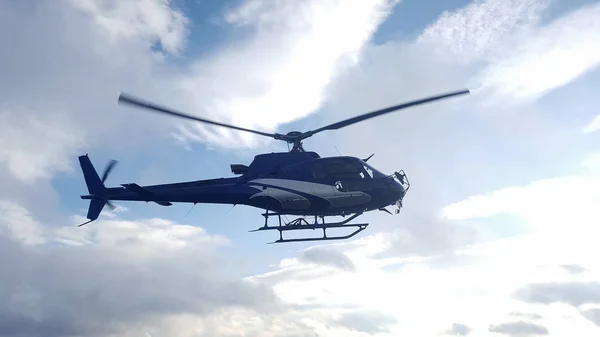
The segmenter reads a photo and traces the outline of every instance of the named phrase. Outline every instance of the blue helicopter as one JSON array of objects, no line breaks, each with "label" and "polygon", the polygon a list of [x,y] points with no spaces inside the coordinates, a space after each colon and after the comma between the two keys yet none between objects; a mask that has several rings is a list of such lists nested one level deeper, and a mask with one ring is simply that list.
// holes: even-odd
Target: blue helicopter
[{"label": "blue helicopter", "polygon": [[[279,231],[279,239],[271,243],[349,239],[365,229],[369,223],[348,224],[355,218],[366,212],[378,210],[393,214],[385,207],[396,206],[395,214],[399,213],[410,184],[403,170],[387,175],[382,173],[367,163],[373,155],[365,159],[348,156],[321,157],[316,152],[305,151],[302,145],[303,140],[323,131],[339,129],[365,120],[410,107],[468,93],[469,89],[453,92],[413,101],[371,112],[313,130],[304,132],[293,131],[286,134],[264,132],[221,123],[178,112],[125,94],[119,96],[119,102],[169,115],[264,136],[284,141],[293,146],[289,152],[271,153],[256,155],[250,165],[232,164],[230,168],[235,177],[143,186],[133,183],[121,184],[121,187],[105,187],[105,180],[117,162],[113,160],[108,165],[100,178],[87,154],[78,157],[89,194],[80,197],[90,200],[86,221],[80,227],[97,219],[105,206],[116,208],[110,201],[138,201],[153,202],[162,206],[170,206],[174,203],[193,203],[245,205],[263,209],[264,225],[253,231],[274,230]],[[314,237],[283,239],[283,232],[322,228],[323,237]],[[327,228],[356,228],[354,232],[341,236],[327,236]],[[326,222],[324,218],[334,216],[349,217],[339,222]],[[268,225],[268,219],[276,215],[279,221],[277,225]],[[281,221],[287,215],[298,217],[291,221]],[[311,222],[305,219],[310,216]]]}]

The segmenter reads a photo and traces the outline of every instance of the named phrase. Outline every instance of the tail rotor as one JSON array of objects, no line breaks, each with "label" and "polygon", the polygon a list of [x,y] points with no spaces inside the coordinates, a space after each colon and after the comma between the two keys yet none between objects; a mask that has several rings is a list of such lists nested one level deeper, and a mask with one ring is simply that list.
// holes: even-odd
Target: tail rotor
[{"label": "tail rotor", "polygon": [[[102,177],[101,181],[103,186],[108,176],[118,162],[119,161],[113,160],[111,160],[107,165],[102,176]],[[113,211],[116,207],[110,200],[106,200],[106,205]]]},{"label": "tail rotor", "polygon": [[118,162],[119,161],[113,160],[111,160],[107,165],[102,176],[101,182],[104,184],[108,176]]}]

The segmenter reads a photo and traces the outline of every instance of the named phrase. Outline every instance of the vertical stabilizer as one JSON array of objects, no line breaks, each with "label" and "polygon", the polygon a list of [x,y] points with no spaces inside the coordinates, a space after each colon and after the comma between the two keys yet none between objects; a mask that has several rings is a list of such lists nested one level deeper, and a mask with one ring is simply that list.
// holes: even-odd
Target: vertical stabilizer
[{"label": "vertical stabilizer", "polygon": [[79,156],[79,160],[80,164],[84,177],[88,190],[89,194],[93,195],[96,194],[102,194],[105,188],[98,174],[90,160],[87,154],[82,156]]},{"label": "vertical stabilizer", "polygon": [[104,207],[107,203],[107,201],[104,197],[106,189],[104,184],[90,160],[87,154],[78,157],[85,181],[90,195],[85,197],[90,200],[90,202],[87,214],[88,221],[78,226],[82,226],[95,220],[98,218]]}]

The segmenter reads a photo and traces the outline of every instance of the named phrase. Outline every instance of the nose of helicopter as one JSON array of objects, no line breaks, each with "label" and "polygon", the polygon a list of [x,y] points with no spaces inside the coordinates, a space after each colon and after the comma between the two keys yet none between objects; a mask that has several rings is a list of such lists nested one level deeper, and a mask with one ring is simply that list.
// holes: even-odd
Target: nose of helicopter
[{"label": "nose of helicopter", "polygon": [[402,201],[406,193],[407,189],[404,185],[400,179],[396,180],[397,178],[395,174],[388,177],[389,185],[389,194],[390,199],[388,199],[389,205],[396,206],[395,212],[397,215],[402,207]]},{"label": "nose of helicopter", "polygon": [[403,195],[404,197],[405,190],[404,186],[399,182],[395,180],[394,179],[392,186],[393,186],[394,196],[396,200],[402,199]]},{"label": "nose of helicopter", "polygon": [[410,185],[406,176],[403,172],[395,172],[392,179],[393,179],[393,184],[394,195],[396,198],[396,200],[401,201],[406,193]]}]

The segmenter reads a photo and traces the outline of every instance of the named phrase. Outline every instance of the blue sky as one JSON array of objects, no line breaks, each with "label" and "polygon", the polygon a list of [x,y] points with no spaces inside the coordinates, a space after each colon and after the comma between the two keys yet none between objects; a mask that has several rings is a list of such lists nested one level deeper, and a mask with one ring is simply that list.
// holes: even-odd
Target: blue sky
[{"label": "blue sky", "polygon": [[[336,336],[503,336],[528,331],[551,336],[596,336],[600,331],[600,270],[596,261],[600,194],[600,101],[596,93],[600,77],[599,1],[520,0],[440,1],[317,1],[63,0],[59,1],[0,2],[0,39],[6,47],[0,58],[0,255],[0,337],[20,331],[27,335],[133,336],[142,331],[151,336],[283,336],[294,326],[299,335]],[[472,90],[471,96],[420,107],[307,139],[304,146],[325,156],[341,154],[365,157],[375,153],[370,163],[387,174],[403,168],[413,183],[402,212],[394,217],[377,211],[362,217],[372,225],[352,240],[330,244],[312,243],[269,245],[277,233],[247,233],[263,224],[262,210],[241,206],[196,205],[186,217],[191,205],[160,206],[153,204],[117,202],[121,208],[80,229],[88,204],[78,196],[88,193],[76,157],[87,152],[99,172],[112,158],[120,161],[106,183],[115,186],[124,183],[152,184],[231,176],[230,163],[250,164],[255,154],[287,150],[286,144],[203,126],[117,105],[118,93],[125,92],[201,116],[256,129],[284,132],[308,129],[396,103],[466,87]]]}]

